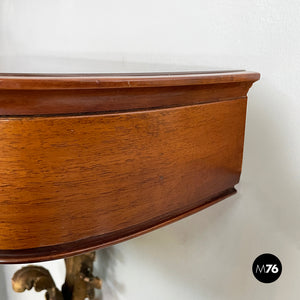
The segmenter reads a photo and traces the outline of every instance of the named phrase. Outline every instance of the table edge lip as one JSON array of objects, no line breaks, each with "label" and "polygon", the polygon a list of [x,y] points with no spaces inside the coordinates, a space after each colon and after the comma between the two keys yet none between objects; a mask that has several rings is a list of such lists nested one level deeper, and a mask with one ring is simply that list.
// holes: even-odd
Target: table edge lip
[{"label": "table edge lip", "polygon": [[255,72],[240,70],[232,71],[198,72],[157,73],[121,74],[114,73],[114,74],[53,74],[0,74],[0,90],[61,90],[76,89],[80,90],[85,89],[99,89],[153,87],[176,86],[199,85],[224,83],[243,82],[254,82],[260,79],[260,74]]}]

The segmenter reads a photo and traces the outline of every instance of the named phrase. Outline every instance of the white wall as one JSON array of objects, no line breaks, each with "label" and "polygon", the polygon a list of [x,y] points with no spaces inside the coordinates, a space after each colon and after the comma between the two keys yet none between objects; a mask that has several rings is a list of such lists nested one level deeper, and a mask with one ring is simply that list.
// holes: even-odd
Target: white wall
[{"label": "white wall", "polygon": [[[300,2],[296,0],[209,0],[154,0],[150,1],[132,0],[123,1],[77,0],[0,0],[0,53],[12,55],[44,55],[154,62],[238,68],[262,72],[262,79],[250,90],[246,132],[243,172],[237,195],[184,220],[138,238],[98,252],[97,268],[104,281],[103,300],[169,300],[174,299],[197,300],[265,300],[300,299],[300,239],[299,235],[300,221],[300,103],[299,99],[300,89],[299,79],[300,63]],[[255,257],[266,252],[271,252],[279,257],[284,269],[279,280],[271,284],[262,284],[255,280],[250,269]],[[0,300],[28,300],[43,299],[42,295],[33,293],[15,294],[10,290],[10,277],[19,266],[1,266],[0,279],[5,273],[6,281],[0,280]],[[48,263],[60,285],[64,276],[63,261]]]}]

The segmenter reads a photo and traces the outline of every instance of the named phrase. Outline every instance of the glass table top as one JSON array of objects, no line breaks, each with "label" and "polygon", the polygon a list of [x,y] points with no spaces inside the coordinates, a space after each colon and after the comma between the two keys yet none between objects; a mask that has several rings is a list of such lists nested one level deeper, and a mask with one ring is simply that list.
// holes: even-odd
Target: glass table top
[{"label": "glass table top", "polygon": [[216,73],[239,72],[243,70],[230,70],[216,68],[212,68],[204,66],[194,66],[170,64],[158,64],[121,61],[109,61],[93,59],[77,58],[49,57],[44,57],[0,56],[0,76],[65,76],[77,76],[82,74],[87,75],[105,75],[103,76],[115,75],[119,76],[126,75],[161,75],[192,74],[207,74]]}]

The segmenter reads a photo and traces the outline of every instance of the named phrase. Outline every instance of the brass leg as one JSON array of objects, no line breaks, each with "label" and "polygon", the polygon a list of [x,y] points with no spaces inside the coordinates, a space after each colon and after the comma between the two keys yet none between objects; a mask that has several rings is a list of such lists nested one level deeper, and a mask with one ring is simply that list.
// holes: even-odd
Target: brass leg
[{"label": "brass leg", "polygon": [[94,277],[92,273],[93,271],[93,263],[95,259],[95,252],[92,252],[81,255],[65,259],[66,271],[66,277],[65,282],[62,287],[62,291],[58,290],[51,275],[47,269],[37,266],[26,266],[19,270],[13,275],[12,282],[13,289],[17,292],[24,292],[26,289],[29,290],[34,287],[37,292],[44,290],[46,290],[46,295],[45,293],[46,300],[75,300],[94,299],[94,288],[101,289],[101,281],[98,277]]}]

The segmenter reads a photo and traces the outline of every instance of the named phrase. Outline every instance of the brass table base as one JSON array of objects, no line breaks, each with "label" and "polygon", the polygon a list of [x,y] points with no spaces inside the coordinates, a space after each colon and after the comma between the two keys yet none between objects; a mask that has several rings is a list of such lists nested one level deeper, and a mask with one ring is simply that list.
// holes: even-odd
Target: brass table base
[{"label": "brass table base", "polygon": [[34,287],[37,292],[44,290],[46,290],[46,295],[45,293],[46,300],[75,300],[94,299],[95,295],[94,289],[101,289],[101,281],[98,277],[94,277],[92,273],[93,271],[93,263],[95,259],[95,252],[91,252],[85,254],[65,259],[66,271],[66,278],[61,291],[57,288],[51,275],[47,269],[39,266],[26,266],[19,270],[13,275],[12,284],[14,291],[19,292],[24,292],[25,290],[29,290]]}]

